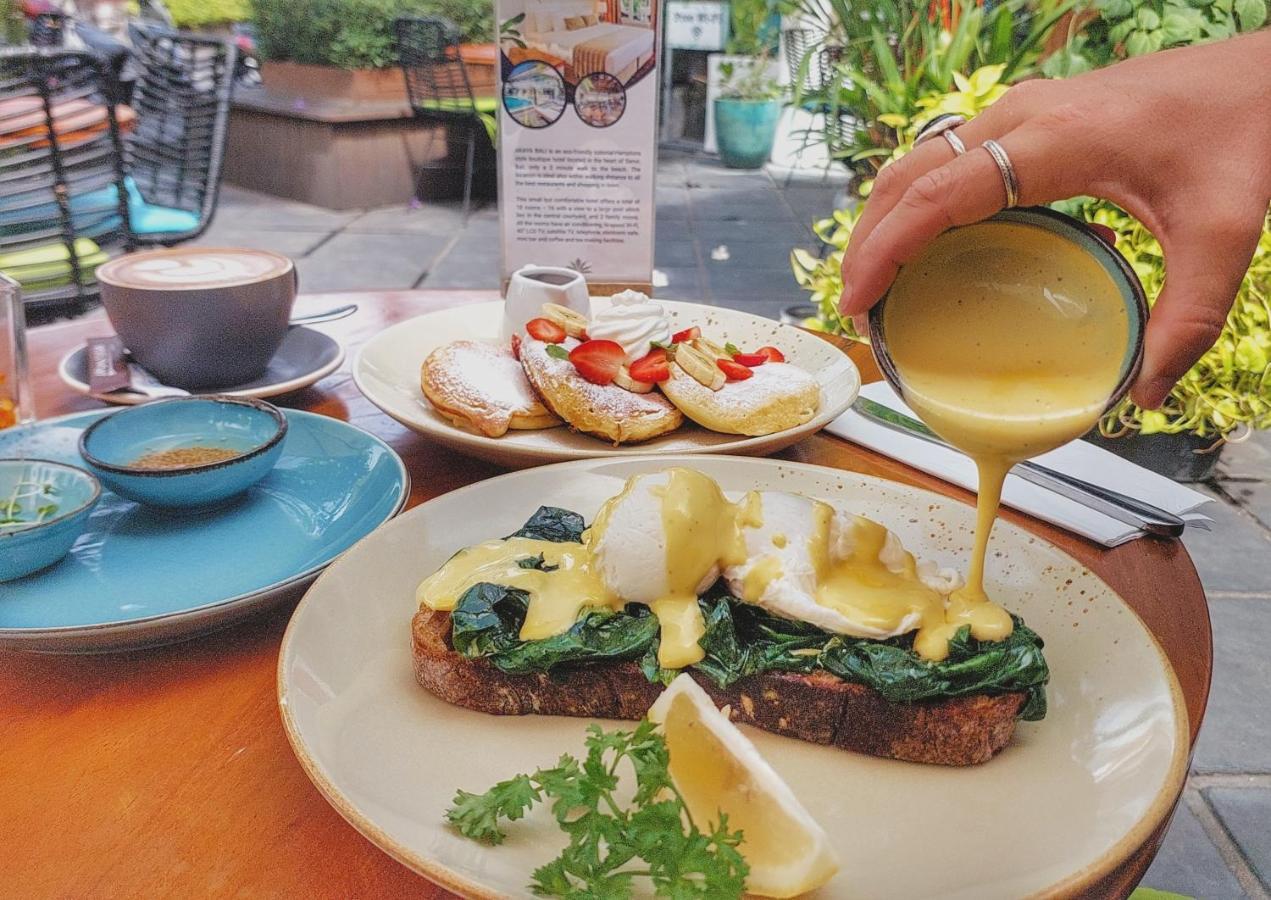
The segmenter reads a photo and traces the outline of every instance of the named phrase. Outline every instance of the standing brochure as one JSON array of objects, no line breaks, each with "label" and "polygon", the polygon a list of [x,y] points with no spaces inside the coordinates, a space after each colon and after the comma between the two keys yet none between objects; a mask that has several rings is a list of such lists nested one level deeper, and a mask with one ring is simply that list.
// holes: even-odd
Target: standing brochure
[{"label": "standing brochure", "polygon": [[630,288],[649,292],[652,280],[657,118],[658,0],[497,0],[500,58],[499,158],[502,277],[505,287],[513,271],[530,264],[573,268],[585,275],[594,294],[607,294]]}]

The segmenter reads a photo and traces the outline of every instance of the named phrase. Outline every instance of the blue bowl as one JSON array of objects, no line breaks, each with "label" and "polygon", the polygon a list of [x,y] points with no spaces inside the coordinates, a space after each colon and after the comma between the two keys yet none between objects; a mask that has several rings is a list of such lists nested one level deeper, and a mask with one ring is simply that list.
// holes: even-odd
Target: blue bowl
[{"label": "blue bowl", "polygon": [[[198,509],[222,503],[250,488],[273,468],[281,454],[288,425],[283,414],[273,405],[254,399],[204,396],[165,399],[119,411],[97,421],[81,434],[78,448],[84,461],[110,490],[128,499],[151,506],[170,509]],[[143,457],[192,447],[234,451],[234,456],[210,462],[194,462],[159,468],[136,464]]]},{"label": "blue bowl", "polygon": [[45,568],[61,560],[85,530],[88,518],[101,496],[101,486],[97,478],[84,470],[61,463],[37,459],[0,459],[0,582],[16,579]]}]

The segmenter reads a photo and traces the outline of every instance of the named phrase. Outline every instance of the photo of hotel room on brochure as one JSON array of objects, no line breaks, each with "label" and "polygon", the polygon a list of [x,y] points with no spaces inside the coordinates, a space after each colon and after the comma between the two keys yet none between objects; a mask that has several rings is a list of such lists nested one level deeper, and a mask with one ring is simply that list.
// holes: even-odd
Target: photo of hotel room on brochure
[{"label": "photo of hotel room on brochure", "polygon": [[569,104],[574,104],[582,122],[601,129],[618,122],[626,108],[626,90],[653,71],[656,59],[657,0],[503,0],[499,5],[503,103],[508,114],[520,125],[536,129],[555,124]]}]

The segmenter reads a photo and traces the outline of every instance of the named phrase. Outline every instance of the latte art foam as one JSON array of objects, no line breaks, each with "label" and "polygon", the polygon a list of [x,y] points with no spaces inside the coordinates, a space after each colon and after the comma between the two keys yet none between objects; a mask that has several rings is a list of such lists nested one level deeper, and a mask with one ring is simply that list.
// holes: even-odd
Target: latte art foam
[{"label": "latte art foam", "polygon": [[98,269],[97,277],[104,282],[121,287],[164,289],[199,289],[223,287],[266,280],[285,273],[291,266],[290,260],[280,255],[264,251],[224,248],[181,248],[131,254],[112,261]]}]

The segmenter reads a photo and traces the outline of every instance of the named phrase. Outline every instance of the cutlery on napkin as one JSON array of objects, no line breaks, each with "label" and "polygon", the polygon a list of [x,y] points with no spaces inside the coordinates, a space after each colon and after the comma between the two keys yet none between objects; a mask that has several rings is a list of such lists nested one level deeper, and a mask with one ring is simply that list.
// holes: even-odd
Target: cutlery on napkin
[{"label": "cutlery on napkin", "polygon": [[[1072,477],[1144,501],[1180,517],[1189,524],[1203,527],[1210,520],[1196,511],[1211,500],[1204,494],[1160,476],[1087,442],[1078,440],[1036,458],[1038,463]],[[826,427],[829,432],[967,489],[976,490],[978,481],[974,463],[959,451],[938,445],[872,420],[851,409]],[[1011,474],[1006,479],[1002,503],[1109,547],[1143,536],[1145,532],[1084,504]],[[862,387],[861,396],[905,415],[913,414],[886,382],[876,382]]]}]

